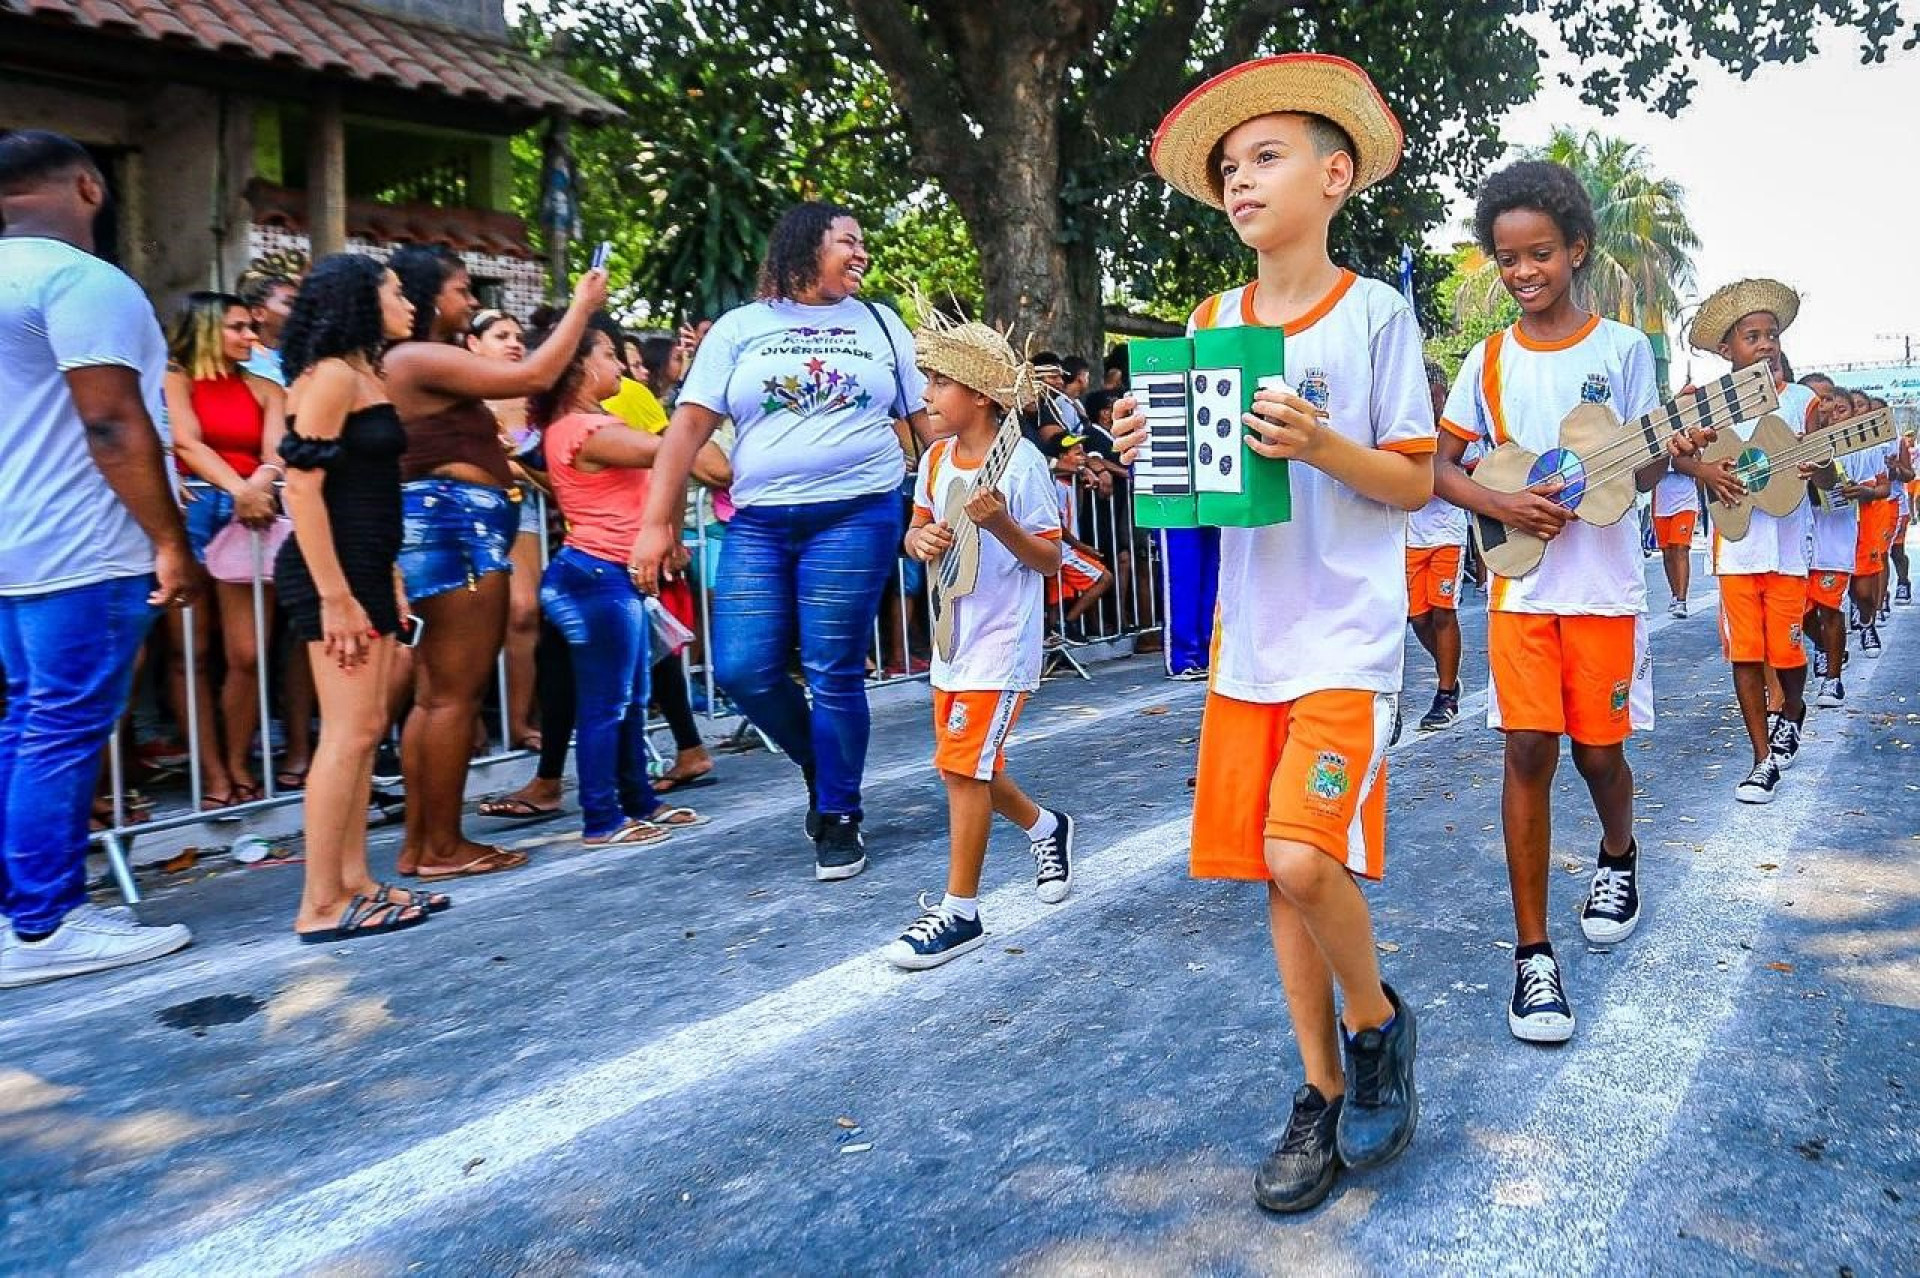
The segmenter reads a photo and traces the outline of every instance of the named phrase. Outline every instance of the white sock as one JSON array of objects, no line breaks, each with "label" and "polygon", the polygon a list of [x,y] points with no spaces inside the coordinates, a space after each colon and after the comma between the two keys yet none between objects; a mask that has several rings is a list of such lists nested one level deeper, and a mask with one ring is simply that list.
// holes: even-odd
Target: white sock
[{"label": "white sock", "polygon": [[978,910],[978,898],[961,898],[948,893],[943,898],[941,909],[945,912],[969,921],[977,920]]},{"label": "white sock", "polygon": [[1025,830],[1030,841],[1037,841],[1053,834],[1059,825],[1058,820],[1054,813],[1044,808],[1040,808],[1038,819],[1034,825]]}]

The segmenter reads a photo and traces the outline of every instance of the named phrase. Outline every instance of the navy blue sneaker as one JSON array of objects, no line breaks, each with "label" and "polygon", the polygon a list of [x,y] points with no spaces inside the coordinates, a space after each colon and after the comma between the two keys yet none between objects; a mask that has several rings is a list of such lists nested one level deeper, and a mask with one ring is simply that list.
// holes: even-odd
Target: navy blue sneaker
[{"label": "navy blue sneaker", "polygon": [[923,894],[920,904],[926,912],[905,930],[902,936],[884,949],[884,957],[896,966],[908,970],[924,970],[939,966],[981,946],[986,938],[980,918],[967,919],[937,906],[929,907]]},{"label": "navy blue sneaker", "polygon": [[1281,1214],[1308,1211],[1323,1201],[1332,1188],[1341,1163],[1336,1146],[1336,1130],[1344,1098],[1337,1096],[1330,1102],[1311,1084],[1305,1084],[1294,1094],[1292,1111],[1285,1134],[1257,1171],[1254,1181],[1254,1200],[1263,1209]]},{"label": "navy blue sneaker", "polygon": [[815,840],[816,879],[820,881],[842,880],[856,876],[864,870],[866,861],[859,817],[845,814],[822,814],[819,819],[820,832]]},{"label": "navy blue sneaker", "polygon": [[1057,903],[1065,899],[1071,887],[1075,824],[1071,815],[1055,810],[1049,810],[1057,821],[1054,832],[1042,839],[1030,841],[1030,850],[1035,862],[1037,896],[1044,903]]},{"label": "navy blue sneaker", "polygon": [[1346,1075],[1346,1092],[1336,1126],[1337,1151],[1343,1164],[1357,1172],[1382,1165],[1401,1153],[1412,1139],[1419,1115],[1414,1077],[1417,1031],[1415,1015],[1390,986],[1381,986],[1395,1012],[1387,1027],[1368,1029],[1351,1036],[1342,1033]]}]

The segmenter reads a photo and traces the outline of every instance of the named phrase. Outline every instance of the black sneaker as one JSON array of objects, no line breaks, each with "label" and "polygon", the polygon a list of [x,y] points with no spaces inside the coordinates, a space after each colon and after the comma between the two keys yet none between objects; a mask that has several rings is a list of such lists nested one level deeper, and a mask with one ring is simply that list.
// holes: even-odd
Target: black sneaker
[{"label": "black sneaker", "polygon": [[1882,655],[1882,643],[1878,633],[1876,624],[1868,623],[1861,628],[1861,650],[1865,657],[1877,659]]},{"label": "black sneaker", "polygon": [[1604,860],[1598,865],[1591,880],[1589,893],[1581,914],[1581,927],[1588,941],[1597,945],[1610,945],[1625,940],[1636,929],[1640,914],[1640,902],[1637,889],[1637,844],[1632,845],[1624,867],[1606,865]]},{"label": "black sneaker", "polygon": [[1400,698],[1396,695],[1393,725],[1388,745],[1389,749],[1397,745],[1401,739],[1403,723]]},{"label": "black sneaker", "polygon": [[856,876],[865,869],[864,841],[858,817],[844,814],[822,814],[819,819],[820,832],[815,841],[816,879],[822,881],[842,880]]},{"label": "black sneaker", "polygon": [[1030,843],[1030,849],[1036,865],[1036,890],[1038,898],[1045,903],[1057,903],[1065,899],[1070,890],[1072,874],[1072,857],[1075,834],[1074,818],[1063,812],[1048,809],[1057,821],[1054,833]]},{"label": "black sneaker", "polygon": [[1893,596],[1894,604],[1901,607],[1910,607],[1912,602],[1910,581],[1902,581],[1897,584]]},{"label": "black sneaker", "polygon": [[1254,1199],[1261,1208],[1277,1213],[1294,1213],[1308,1210],[1322,1202],[1331,1189],[1341,1164],[1336,1146],[1337,1123],[1343,1104],[1343,1096],[1329,1101],[1311,1084],[1303,1084],[1294,1095],[1292,1111],[1284,1135],[1256,1172],[1254,1183]]},{"label": "black sneaker", "polygon": [[1342,1164],[1356,1171],[1374,1168],[1396,1157],[1412,1139],[1418,1120],[1418,1099],[1413,1075],[1418,1036],[1415,1015],[1385,983],[1382,987],[1395,1011],[1386,1029],[1368,1029],[1349,1037],[1342,1031],[1347,1090],[1336,1123],[1337,1150]]},{"label": "black sneaker", "polygon": [[815,774],[812,768],[802,768],[809,798],[804,824],[805,833],[810,840],[817,841],[820,837],[822,826],[822,818],[818,808],[818,796]]},{"label": "black sneaker", "polygon": [[1432,706],[1419,722],[1418,730],[1422,732],[1430,732],[1444,729],[1457,720],[1459,713],[1459,694],[1456,690],[1452,692],[1437,691]]},{"label": "black sneaker", "polygon": [[1815,648],[1812,653],[1811,660],[1811,677],[1817,680],[1825,680],[1831,677],[1827,655],[1824,648]]},{"label": "black sneaker", "polygon": [[1891,594],[1883,594],[1877,613],[1877,620],[1882,622],[1891,621]]},{"label": "black sneaker", "polygon": [[1752,804],[1765,804],[1773,802],[1782,775],[1777,762],[1770,754],[1769,757],[1756,764],[1748,776],[1736,787],[1735,798],[1740,802]]},{"label": "black sneaker", "polygon": [[391,739],[381,742],[376,751],[371,779],[373,786],[381,788],[391,788],[402,784],[403,776],[399,754]]},{"label": "black sneaker", "polygon": [[1519,1040],[1538,1043],[1562,1043],[1572,1038],[1576,1020],[1565,995],[1557,959],[1550,953],[1538,953],[1516,961],[1514,990],[1508,1012],[1509,1030]]},{"label": "black sneaker", "polygon": [[981,946],[986,938],[980,918],[966,919],[937,906],[928,907],[924,894],[920,900],[925,913],[883,951],[885,958],[896,966],[908,970],[924,970],[939,966]]},{"label": "black sneaker", "polygon": [[1845,705],[1845,695],[1843,681],[1838,678],[1828,678],[1821,682],[1815,703],[1822,708],[1837,708]]},{"label": "black sneaker", "polygon": [[1769,739],[1770,758],[1776,763],[1782,773],[1792,767],[1800,750],[1802,733],[1802,726],[1782,714],[1775,719]]}]

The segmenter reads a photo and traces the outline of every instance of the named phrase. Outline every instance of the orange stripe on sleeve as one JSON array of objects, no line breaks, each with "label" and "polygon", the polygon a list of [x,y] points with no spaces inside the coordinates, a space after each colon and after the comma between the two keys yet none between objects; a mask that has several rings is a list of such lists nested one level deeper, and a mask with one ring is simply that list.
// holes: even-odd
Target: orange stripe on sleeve
[{"label": "orange stripe on sleeve", "polygon": [[1482,395],[1487,407],[1492,427],[1492,442],[1497,446],[1508,442],[1501,399],[1499,360],[1506,333],[1504,329],[1490,336],[1484,348],[1481,381]]},{"label": "orange stripe on sleeve", "polygon": [[1468,443],[1478,442],[1480,438],[1477,432],[1473,432],[1443,416],[1438,422],[1439,427],[1458,438]]},{"label": "orange stripe on sleeve", "polygon": [[1429,436],[1387,442],[1376,445],[1380,450],[1407,455],[1426,455],[1436,451],[1437,443],[1434,437]]}]

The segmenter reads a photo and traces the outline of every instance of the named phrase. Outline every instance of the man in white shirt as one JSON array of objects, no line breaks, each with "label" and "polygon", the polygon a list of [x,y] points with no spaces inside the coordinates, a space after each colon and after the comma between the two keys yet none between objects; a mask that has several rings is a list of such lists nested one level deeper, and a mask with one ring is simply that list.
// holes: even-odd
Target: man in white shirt
[{"label": "man in white shirt", "polygon": [[149,302],[130,277],[92,255],[94,219],[107,198],[103,177],[83,147],[59,134],[26,129],[0,136],[0,459],[0,644],[8,702],[0,727],[0,907],[9,922],[0,932],[0,987],[20,986],[145,961],[180,949],[192,940],[185,926],[146,927],[87,903],[85,891],[87,820],[100,757],[130,692],[133,661],[158,608],[189,605],[205,584],[172,494],[157,420],[167,352]]}]

